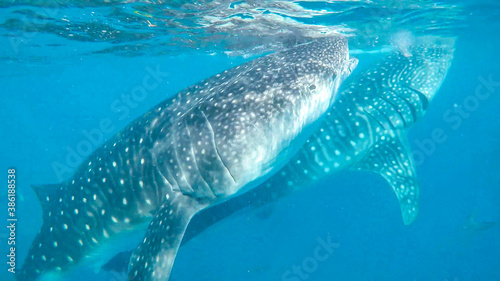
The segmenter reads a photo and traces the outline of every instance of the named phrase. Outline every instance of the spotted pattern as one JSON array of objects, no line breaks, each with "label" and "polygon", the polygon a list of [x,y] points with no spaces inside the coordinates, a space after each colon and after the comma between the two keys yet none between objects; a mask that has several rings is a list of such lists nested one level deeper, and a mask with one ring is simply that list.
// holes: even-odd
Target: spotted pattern
[{"label": "spotted pattern", "polygon": [[[44,221],[42,228],[32,244],[28,256],[19,276],[19,280],[34,280],[42,274],[69,270],[95,253],[119,233],[135,229],[154,219],[148,230],[148,235],[134,255],[139,259],[132,265],[131,280],[155,280],[155,269],[163,268],[162,278],[169,275],[171,266],[163,266],[174,260],[182,232],[170,232],[174,229],[184,229],[190,217],[188,210],[197,210],[219,202],[241,191],[247,184],[271,171],[277,160],[284,161],[292,156],[288,146],[300,146],[304,129],[320,117],[332,103],[338,87],[356,64],[356,60],[350,60],[346,40],[340,36],[321,39],[257,59],[214,76],[190,87],[158,105],[133,122],[92,154],[79,167],[71,179],[59,185],[34,187],[42,204]],[[159,246],[158,240],[147,240],[159,234],[160,228],[167,232],[161,234],[177,238]],[[162,259],[165,250],[174,254],[167,259]]]}]

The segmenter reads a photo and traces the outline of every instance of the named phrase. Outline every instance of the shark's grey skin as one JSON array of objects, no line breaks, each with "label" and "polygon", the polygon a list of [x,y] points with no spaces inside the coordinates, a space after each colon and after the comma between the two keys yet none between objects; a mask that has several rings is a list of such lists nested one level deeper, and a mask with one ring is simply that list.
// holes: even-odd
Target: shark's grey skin
[{"label": "shark's grey skin", "polygon": [[318,125],[318,121],[333,103],[339,86],[356,65],[357,60],[349,58],[347,42],[342,36],[321,39],[257,59],[219,74],[188,88],[150,110],[93,153],[77,170],[71,179],[59,185],[34,187],[42,204],[44,221],[41,230],[32,244],[20,275],[19,280],[58,280],[64,273],[81,264],[91,264],[98,268],[114,254],[110,249],[115,240],[129,231],[147,228],[146,235],[132,256],[129,267],[129,280],[168,280],[178,248],[190,219],[195,213],[254,187],[285,165],[303,144]]},{"label": "shark's grey skin", "polygon": [[[418,186],[415,170],[406,140],[406,132],[424,113],[426,108],[438,91],[445,78],[454,55],[454,38],[423,37],[417,40],[416,44],[403,52],[397,51],[382,59],[362,72],[350,77],[350,81],[339,94],[339,98],[332,108],[328,111],[319,128],[286,166],[264,183],[243,195],[207,209],[197,214],[188,228],[184,237],[183,244],[199,234],[207,228],[240,210],[250,206],[259,207],[275,201],[299,188],[308,186],[322,178],[330,176],[344,169],[366,170],[381,174],[395,191],[400,203],[404,224],[410,224],[416,218],[418,211]],[[122,259],[118,258],[107,264],[103,269],[120,271],[127,253],[121,253]]]}]

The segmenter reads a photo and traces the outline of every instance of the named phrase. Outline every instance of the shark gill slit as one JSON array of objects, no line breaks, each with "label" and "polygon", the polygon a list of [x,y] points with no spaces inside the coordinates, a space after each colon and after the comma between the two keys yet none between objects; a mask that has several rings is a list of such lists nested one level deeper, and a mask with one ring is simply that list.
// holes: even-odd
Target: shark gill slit
[{"label": "shark gill slit", "polygon": [[[418,119],[417,109],[415,107],[407,98],[402,97],[398,95],[395,96],[397,96],[403,100],[407,105],[411,111],[411,112],[413,119],[413,123],[415,123]],[[402,86],[405,87],[407,86]]]},{"label": "shark gill slit", "polygon": [[[169,175],[169,177],[165,176],[164,173],[161,172],[158,166],[155,166],[156,173],[161,176],[164,181],[170,188],[172,191],[175,187],[176,189],[177,183],[174,181],[176,180],[172,177],[168,167],[165,167],[165,173]],[[172,184],[175,183],[176,185]]]},{"label": "shark gill slit", "polygon": [[[164,181],[170,188],[170,190],[175,190],[180,189],[179,184],[175,178],[173,173],[169,164],[170,160],[174,161],[174,159],[170,159],[166,161],[166,162],[160,159],[158,159],[158,155],[154,153],[152,153],[153,157],[153,160],[155,164],[154,167],[157,173],[162,177]],[[167,157],[171,158],[172,157],[171,153],[167,150],[167,154],[166,152]],[[163,168],[164,172],[163,173],[161,169],[159,168]]]},{"label": "shark gill slit", "polygon": [[171,187],[171,185],[169,181],[160,173],[159,172],[157,167],[152,163],[151,165],[152,167],[151,171],[152,177],[152,183],[150,183],[155,185],[155,192],[154,190],[155,195],[154,199],[156,207],[157,205],[158,207],[160,203],[163,198],[163,195],[160,189],[160,180],[159,176],[163,178],[164,180],[163,182],[167,184]]},{"label": "shark gill slit", "polygon": [[387,129],[384,127],[386,127],[385,125],[380,122],[382,121],[380,121],[376,118],[370,113],[368,112],[363,108],[362,110],[366,116],[368,116],[379,125],[383,129]]},{"label": "shark gill slit", "polygon": [[222,165],[227,171],[234,183],[236,183],[236,181],[230,170],[222,158],[219,151],[215,138],[215,133],[211,124],[205,114],[201,109],[200,111],[201,113],[208,125],[208,129],[210,130],[211,134],[212,142],[213,142],[216,154],[220,161],[220,162]]},{"label": "shark gill slit", "polygon": [[[180,162],[181,158],[179,157],[177,149],[178,145],[176,140],[178,135],[179,134],[174,134],[172,138],[173,144],[172,150],[173,150],[176,163],[178,167],[178,168],[182,174],[180,175],[180,179],[184,178],[184,181],[187,186],[183,187],[189,189],[187,190],[189,194],[193,194],[196,192],[195,191],[189,182],[185,172]],[[182,182],[180,184],[178,180],[180,190],[184,190],[181,186]],[[184,121],[184,117],[180,120]],[[176,128],[179,126],[173,126]]]},{"label": "shark gill slit", "polygon": [[[396,129],[394,125],[392,123],[390,119],[385,112],[384,112],[380,110],[375,106],[372,105],[372,107],[375,111],[379,112],[383,119],[384,117],[385,121],[389,126],[391,130],[395,130]],[[376,120],[381,122],[378,122],[381,124],[383,128],[387,130],[387,125],[383,125],[382,120]],[[375,119],[377,119],[376,117],[369,113],[367,113]]]},{"label": "shark gill slit", "polygon": [[[383,95],[382,95],[379,97],[387,103],[390,104],[397,113],[402,121],[405,128],[406,126],[407,128],[407,123],[404,117],[401,113],[401,112],[398,107],[396,103],[395,105],[390,99]],[[393,95],[395,96],[399,98],[401,98],[397,95]],[[393,128],[394,130],[394,127]]]},{"label": "shark gill slit", "polygon": [[427,109],[429,104],[429,100],[425,94],[424,94],[420,91],[410,86],[406,86],[406,85],[402,87],[404,87],[416,93],[419,97],[422,102],[422,106],[423,110],[425,110]]},{"label": "shark gill slit", "polygon": [[193,140],[191,136],[191,132],[188,125],[187,124],[185,120],[186,125],[186,129],[188,138],[190,145],[191,156],[193,160],[194,164],[194,166],[196,169],[196,173],[198,173],[199,178],[208,186],[213,196],[216,196],[213,189],[208,182],[203,176],[199,168],[198,162],[195,151],[194,152]]}]

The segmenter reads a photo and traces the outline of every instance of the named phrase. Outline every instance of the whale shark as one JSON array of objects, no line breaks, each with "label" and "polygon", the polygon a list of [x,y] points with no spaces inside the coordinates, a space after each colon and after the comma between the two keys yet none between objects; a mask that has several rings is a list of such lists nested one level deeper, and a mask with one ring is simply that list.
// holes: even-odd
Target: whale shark
[{"label": "whale shark", "polygon": [[[282,169],[261,185],[240,196],[204,210],[196,215],[187,229],[181,245],[186,243],[214,224],[245,208],[258,208],[269,205],[277,200],[290,194],[298,189],[310,186],[324,178],[332,176],[343,170],[366,171],[374,172],[383,176],[396,195],[399,202],[404,224],[409,225],[416,219],[418,212],[418,182],[412,157],[406,138],[406,133],[417,120],[421,119],[430,103],[437,93],[445,79],[454,56],[455,38],[426,36],[415,39],[415,44],[404,50],[395,50],[360,72],[349,77],[338,97],[337,101],[327,113],[320,126],[296,155]],[[114,271],[121,271],[131,252],[123,252],[103,266],[103,270]]]},{"label": "whale shark", "polygon": [[43,223],[40,231],[32,243],[17,280],[62,280],[67,273],[81,265],[89,266],[98,269],[118,251],[120,239],[129,240],[133,232],[142,231],[143,238],[132,254],[128,269],[129,280],[168,280],[182,237],[191,218],[199,211],[251,190],[285,165],[315,130],[324,114],[335,102],[340,85],[357,65],[357,59],[349,57],[347,41],[342,35],[319,39],[261,57],[211,77],[184,90],[149,110],[92,153],[77,169],[71,178],[59,184],[37,186],[33,187],[42,205]]}]

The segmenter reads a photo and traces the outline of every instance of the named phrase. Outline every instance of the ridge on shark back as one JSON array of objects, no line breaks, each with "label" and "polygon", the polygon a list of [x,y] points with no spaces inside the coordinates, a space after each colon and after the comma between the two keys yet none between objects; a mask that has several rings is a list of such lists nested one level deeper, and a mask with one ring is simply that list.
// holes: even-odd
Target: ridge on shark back
[{"label": "ridge on shark back", "polygon": [[[406,131],[423,116],[428,105],[438,91],[445,78],[454,55],[454,38],[421,37],[406,52],[396,51],[358,73],[350,77],[348,83],[344,84],[337,101],[327,113],[320,126],[296,155],[278,172],[258,187],[240,196],[202,211],[195,216],[186,232],[182,245],[209,227],[240,210],[250,206],[258,207],[272,202],[312,183],[346,169],[371,171],[382,175],[397,195],[404,223],[408,225],[414,221],[418,213],[418,190],[417,177],[406,138]],[[103,266],[103,270],[120,271],[130,253],[123,252],[113,260]]]},{"label": "ridge on shark back", "polygon": [[317,40],[259,58],[214,76],[190,87],[155,107],[129,125],[89,156],[70,179],[60,184],[34,187],[43,209],[43,224],[39,234],[35,237],[18,278],[20,280],[59,280],[74,267],[86,264],[99,269],[114,253],[116,240],[135,230],[142,230],[147,233],[130,258],[128,274],[130,280],[168,280],[178,248],[191,217],[199,211],[240,194],[254,187],[285,165],[314,131],[323,115],[333,103],[339,86],[357,64],[357,59],[350,59],[346,39],[336,36]]}]

